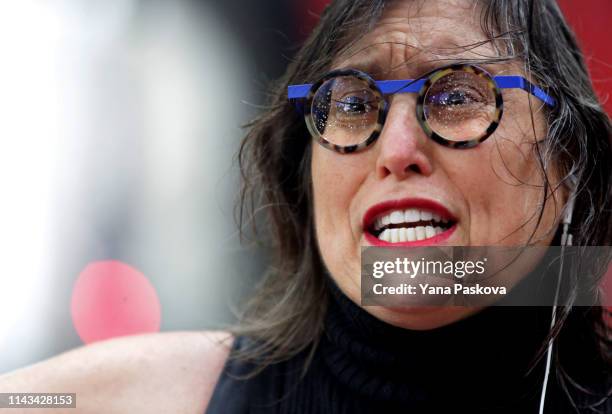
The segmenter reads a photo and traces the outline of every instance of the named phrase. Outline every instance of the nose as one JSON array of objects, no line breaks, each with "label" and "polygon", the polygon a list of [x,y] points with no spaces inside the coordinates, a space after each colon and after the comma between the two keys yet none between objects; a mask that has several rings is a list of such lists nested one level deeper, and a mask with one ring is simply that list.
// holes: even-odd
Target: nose
[{"label": "nose", "polygon": [[382,131],[377,144],[380,148],[376,165],[376,174],[380,180],[392,175],[401,180],[405,179],[412,175],[430,176],[433,171],[433,165],[430,154],[426,151],[430,148],[431,142],[425,134],[415,118],[414,103],[407,100],[394,99],[393,105],[391,105]]}]

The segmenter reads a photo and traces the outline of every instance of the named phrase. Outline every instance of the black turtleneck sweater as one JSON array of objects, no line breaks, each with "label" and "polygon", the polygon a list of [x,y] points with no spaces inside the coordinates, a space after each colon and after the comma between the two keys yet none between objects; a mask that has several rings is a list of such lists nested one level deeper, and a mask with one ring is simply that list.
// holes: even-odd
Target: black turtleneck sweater
[{"label": "black turtleneck sweater", "polygon": [[[543,342],[550,323],[550,307],[490,307],[464,320],[441,328],[425,331],[416,331],[398,328],[380,321],[352,302],[332,282],[324,333],[305,374],[304,369],[309,349],[286,361],[272,365],[250,379],[238,379],[254,371],[255,365],[232,359],[226,363],[207,410],[207,414],[270,413],[335,413],[384,413],[538,413],[544,370],[544,358],[529,372],[533,358]],[[574,412],[551,372],[546,401],[546,413]],[[234,349],[242,349],[249,344],[249,338],[237,337]]]}]

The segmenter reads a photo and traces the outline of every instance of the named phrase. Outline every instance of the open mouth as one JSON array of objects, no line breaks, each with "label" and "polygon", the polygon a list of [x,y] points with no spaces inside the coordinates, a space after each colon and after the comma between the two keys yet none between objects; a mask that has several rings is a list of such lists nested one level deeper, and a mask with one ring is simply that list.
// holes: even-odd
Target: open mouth
[{"label": "open mouth", "polygon": [[[439,241],[448,237],[455,227],[456,221],[445,208],[433,202],[426,200],[413,201],[401,201],[382,203],[368,210],[364,219],[364,225],[366,232],[366,237],[371,241],[381,242],[381,244],[392,243],[406,243],[426,241]],[[407,207],[399,204],[413,204]],[[419,204],[418,208],[414,204]]]}]

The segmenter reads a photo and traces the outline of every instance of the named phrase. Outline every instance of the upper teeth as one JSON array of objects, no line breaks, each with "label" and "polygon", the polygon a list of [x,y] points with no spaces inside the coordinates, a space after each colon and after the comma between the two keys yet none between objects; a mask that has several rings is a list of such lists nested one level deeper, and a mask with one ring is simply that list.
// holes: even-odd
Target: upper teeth
[{"label": "upper teeth", "polygon": [[432,221],[440,223],[446,223],[449,221],[445,218],[443,218],[439,215],[428,211],[411,208],[413,209],[401,210],[396,210],[377,218],[374,223],[374,230],[379,230],[383,227],[389,224],[393,224],[410,223],[422,221]]},{"label": "upper teeth", "polygon": [[432,237],[445,231],[447,227],[448,219],[444,218],[437,214],[429,211],[414,208],[403,210],[395,210],[377,218],[374,223],[373,227],[376,232],[391,224],[414,223],[423,221],[432,222],[431,225],[407,226],[403,226],[399,228],[388,228],[383,230],[378,236],[379,239],[392,243],[399,242],[422,240]]}]

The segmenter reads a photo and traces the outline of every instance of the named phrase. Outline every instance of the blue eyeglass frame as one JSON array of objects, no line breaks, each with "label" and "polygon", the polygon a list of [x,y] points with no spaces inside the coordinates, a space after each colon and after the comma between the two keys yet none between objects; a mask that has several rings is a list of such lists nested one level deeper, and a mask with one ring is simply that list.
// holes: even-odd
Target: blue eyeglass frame
[{"label": "blue eyeglass frame", "polygon": [[[499,89],[521,89],[538,98],[550,107],[554,107],[556,103],[555,99],[549,95],[539,87],[534,85],[522,76],[500,75],[492,77]],[[427,80],[421,77],[420,79],[392,80],[375,81],[376,85],[384,95],[400,93],[418,93]],[[306,98],[311,89],[313,84],[288,85],[288,99],[296,104],[301,100]]]},{"label": "blue eyeglass frame", "polygon": [[[317,82],[310,84],[288,85],[288,98],[304,116],[308,116],[310,111],[305,110],[304,104],[316,91],[321,85],[323,80],[328,79],[335,74],[352,73],[360,74],[378,89],[382,95],[390,95],[398,93],[418,93],[421,100],[424,90],[429,87],[432,75],[450,69],[465,69],[483,74],[493,82],[491,87],[495,89],[521,89],[536,97],[552,109],[556,104],[556,100],[539,87],[533,84],[522,76],[512,75],[506,75],[490,76],[486,71],[475,65],[469,65],[454,64],[435,69],[417,79],[389,80],[375,81],[366,73],[351,69],[333,71],[325,75]],[[442,145],[454,148],[463,149],[472,148],[490,136],[498,125],[493,125],[485,134],[477,139],[451,142],[430,130],[423,119],[418,119],[427,134],[435,141]],[[349,153],[362,150],[376,141],[381,131],[377,131],[361,144],[342,147],[331,143],[321,136],[318,137],[320,144],[332,150],[342,153]],[[497,92],[499,118],[503,110],[503,102],[501,94]],[[384,123],[386,114],[382,113],[380,121]],[[418,106],[416,115],[419,115]]]}]

